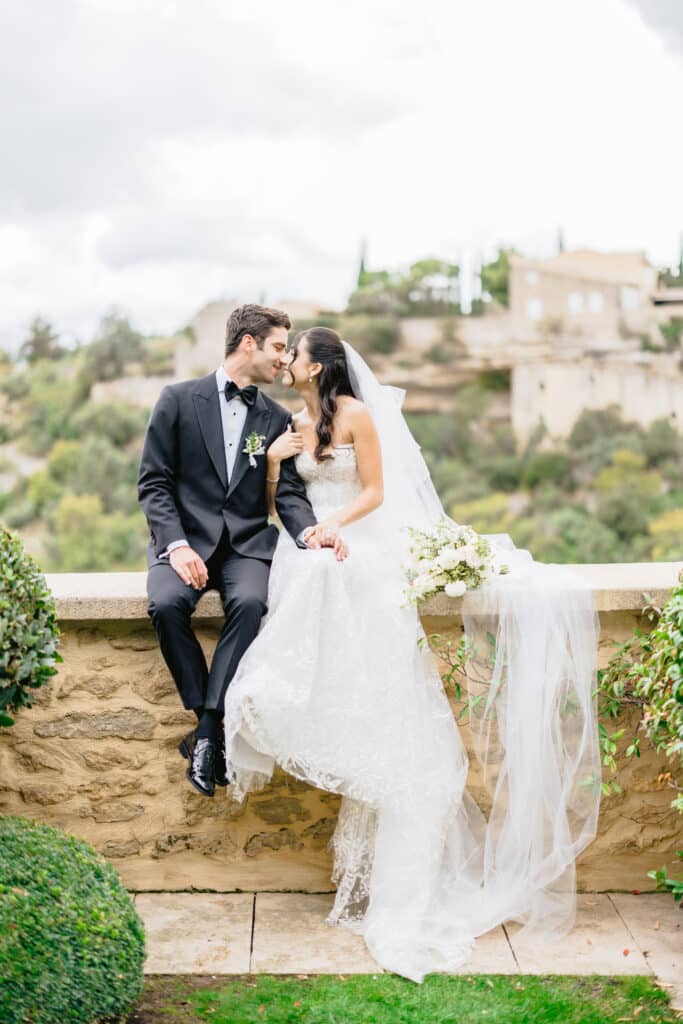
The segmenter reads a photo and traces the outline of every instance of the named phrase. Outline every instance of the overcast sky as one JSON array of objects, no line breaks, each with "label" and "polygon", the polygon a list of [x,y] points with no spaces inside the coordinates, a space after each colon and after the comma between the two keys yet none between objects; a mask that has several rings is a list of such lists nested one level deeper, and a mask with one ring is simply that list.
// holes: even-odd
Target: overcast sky
[{"label": "overcast sky", "polygon": [[680,99],[683,94],[683,0],[398,0],[350,0],[334,5],[314,0],[261,0],[253,5],[217,0],[24,0],[0,12],[0,113],[4,153],[0,166],[0,344],[15,348],[34,314],[46,316],[66,335],[87,340],[100,315],[113,306],[123,309],[141,331],[170,331],[183,325],[208,299],[235,296],[244,301],[301,299],[341,306],[354,282],[362,236],[368,239],[369,266],[401,266],[428,254],[456,261],[462,250],[492,252],[503,243],[539,257],[553,252],[559,224],[568,248],[643,249],[655,264],[675,263],[683,221]]}]

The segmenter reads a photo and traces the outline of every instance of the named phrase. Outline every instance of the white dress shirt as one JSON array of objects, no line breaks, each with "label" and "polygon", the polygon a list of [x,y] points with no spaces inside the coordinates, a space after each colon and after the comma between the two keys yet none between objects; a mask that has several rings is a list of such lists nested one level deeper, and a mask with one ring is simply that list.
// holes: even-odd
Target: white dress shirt
[{"label": "white dress shirt", "polygon": [[[227,376],[223,364],[217,369],[215,374],[218,392],[222,426],[228,483],[231,478],[248,409],[247,405],[237,395],[228,401],[225,394],[226,383],[231,379]],[[182,538],[169,543],[166,549],[159,557],[166,559],[175,548],[189,546],[186,539]],[[297,537],[298,542],[303,542],[310,528],[306,528]]]}]

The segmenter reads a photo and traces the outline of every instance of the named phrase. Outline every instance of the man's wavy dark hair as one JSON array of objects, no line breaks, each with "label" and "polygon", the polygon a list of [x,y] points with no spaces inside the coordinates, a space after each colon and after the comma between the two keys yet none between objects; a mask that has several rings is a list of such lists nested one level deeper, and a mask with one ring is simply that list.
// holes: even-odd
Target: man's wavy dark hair
[{"label": "man's wavy dark hair", "polygon": [[255,304],[245,304],[235,309],[228,319],[226,327],[225,354],[227,356],[236,350],[245,335],[249,334],[254,337],[259,348],[263,348],[263,344],[274,327],[283,327],[288,330],[292,327],[289,316],[283,311]]}]

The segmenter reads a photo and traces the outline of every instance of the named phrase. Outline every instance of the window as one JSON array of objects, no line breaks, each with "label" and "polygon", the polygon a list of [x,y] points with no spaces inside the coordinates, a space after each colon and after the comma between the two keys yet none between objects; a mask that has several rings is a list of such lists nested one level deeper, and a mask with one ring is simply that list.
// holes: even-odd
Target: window
[{"label": "window", "polygon": [[583,312],[584,308],[584,298],[582,293],[577,291],[568,293],[568,308],[570,313],[578,314]]},{"label": "window", "polygon": [[604,311],[604,294],[600,291],[593,291],[589,293],[588,300],[588,306],[590,311],[596,313],[600,313]]},{"label": "window", "polygon": [[541,300],[537,298],[532,298],[527,301],[527,316],[532,320],[540,320],[543,314],[543,304]]}]

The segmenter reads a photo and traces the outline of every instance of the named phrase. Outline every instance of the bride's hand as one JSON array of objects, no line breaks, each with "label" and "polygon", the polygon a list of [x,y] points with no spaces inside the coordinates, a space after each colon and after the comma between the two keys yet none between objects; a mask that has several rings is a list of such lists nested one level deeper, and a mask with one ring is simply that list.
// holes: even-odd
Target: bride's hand
[{"label": "bride's hand", "polygon": [[267,458],[269,463],[274,464],[278,464],[282,461],[296,455],[300,454],[303,450],[303,442],[301,434],[292,430],[291,423],[285,432],[273,441],[267,450]]},{"label": "bride's hand", "polygon": [[307,533],[306,538],[306,542],[309,547],[328,547],[333,548],[336,557],[338,561],[343,561],[348,556],[349,552],[348,547],[339,533],[340,525],[335,519],[328,519],[320,522]]}]

